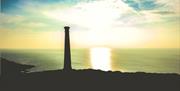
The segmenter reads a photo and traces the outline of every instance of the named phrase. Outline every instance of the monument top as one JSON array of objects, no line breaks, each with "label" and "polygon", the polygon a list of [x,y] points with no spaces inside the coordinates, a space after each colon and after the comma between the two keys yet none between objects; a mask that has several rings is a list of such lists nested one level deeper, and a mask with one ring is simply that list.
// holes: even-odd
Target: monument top
[{"label": "monument top", "polygon": [[68,31],[70,27],[69,26],[65,26],[64,29],[68,29]]}]

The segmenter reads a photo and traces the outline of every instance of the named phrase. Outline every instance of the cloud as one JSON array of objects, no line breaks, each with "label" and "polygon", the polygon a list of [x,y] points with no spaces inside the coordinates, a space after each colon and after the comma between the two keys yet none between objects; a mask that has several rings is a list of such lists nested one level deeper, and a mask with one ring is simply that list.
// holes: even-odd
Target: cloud
[{"label": "cloud", "polygon": [[156,0],[121,0],[126,3],[131,7],[138,11],[145,10],[150,10],[154,9],[158,7],[159,7],[161,6],[154,1]]},{"label": "cloud", "polygon": [[175,12],[179,14],[180,12],[180,0],[156,0],[156,4],[157,3],[165,5],[162,7],[166,10]]},{"label": "cloud", "polygon": [[0,28],[6,29],[10,30],[8,29],[13,29],[19,27],[19,25],[18,27],[19,23],[21,23],[26,19],[22,16],[18,15],[10,15],[2,13],[1,12],[0,17],[1,17]]},{"label": "cloud", "polygon": [[[107,29],[107,27],[128,27],[137,27],[136,25],[146,24],[150,23],[163,22],[161,23],[168,21],[172,19],[174,22],[173,18],[178,16],[176,12],[168,10],[166,5],[165,6],[165,2],[158,2],[154,0],[134,0],[134,2],[138,2],[141,6],[139,10],[120,0],[95,0],[93,1],[77,1],[78,3],[72,5],[66,4],[56,3],[52,3],[48,5],[43,5],[38,3],[34,4],[33,2],[26,2],[23,7],[25,7],[25,11],[32,16],[39,20],[41,19],[41,16],[49,19],[49,25],[50,23],[52,25],[56,24],[55,23],[61,23],[63,22],[62,26],[68,24],[74,27],[80,28],[76,30],[103,30]],[[150,2],[154,4],[154,6],[148,6],[146,7],[147,2]],[[52,22],[51,21],[56,21],[52,24]],[[33,18],[31,21],[34,20]],[[52,26],[55,27],[57,26]]]},{"label": "cloud", "polygon": [[[21,2],[17,6],[22,9],[19,13],[13,14],[11,16],[13,15],[18,18],[9,18],[5,20],[2,20],[3,23],[10,26],[16,24],[22,25],[26,28],[35,29],[43,30],[48,28],[54,30],[58,29],[57,25],[58,26],[63,26],[67,24],[69,24],[77,28],[79,27],[79,30],[83,29],[96,30],[105,30],[108,28],[119,27],[136,27],[136,25],[141,24],[139,25],[144,24],[156,22],[165,22],[168,20],[174,19],[174,17],[179,17],[177,10],[178,8],[173,7],[180,5],[178,4],[179,0],[173,0],[175,1],[167,0],[73,0],[73,2],[70,0],[46,0],[44,3],[43,0],[33,0],[29,1],[25,0],[21,0]],[[23,20],[17,17],[23,17],[24,20]],[[1,16],[5,18],[5,15]],[[13,23],[7,23],[11,21]]]},{"label": "cloud", "polygon": [[176,12],[164,11],[154,11],[153,13],[164,15],[168,15],[173,14]]},{"label": "cloud", "polygon": [[[72,34],[72,41],[80,45],[83,44],[102,45],[129,46],[134,46],[135,44],[144,43],[144,44],[149,41],[155,40],[165,35],[165,37],[161,38],[161,41],[164,41],[169,38],[170,35],[172,39],[178,38],[174,36],[174,30],[179,30],[179,17],[180,19],[179,10],[179,0],[118,0],[73,0],[73,2],[70,0],[19,0],[20,2],[16,4],[16,8],[11,8],[8,12],[2,12],[0,15],[1,19],[0,26],[1,34],[3,35],[11,30],[11,31],[15,30],[19,33],[24,33],[18,31],[25,31],[23,32],[29,31],[35,33],[34,31],[41,31],[37,33],[47,32],[51,31],[56,32],[60,30],[63,31],[63,25],[70,25],[73,31]],[[48,38],[53,36],[50,34]],[[133,45],[129,45],[130,42]],[[179,37],[179,32],[177,33]]]},{"label": "cloud", "polygon": [[133,9],[121,1],[119,0],[99,0],[101,1],[96,1],[89,3],[80,3],[69,8],[62,10],[60,9],[48,11],[47,11],[43,13],[49,17],[53,18],[57,20],[62,21],[73,24],[90,28],[96,27],[97,28],[104,27],[108,26],[112,24],[120,17],[125,14],[130,13],[135,13]]},{"label": "cloud", "polygon": [[[79,26],[91,28],[95,27],[96,28],[100,28],[104,27],[105,28],[109,26],[120,26],[122,27],[127,26],[125,27],[133,26],[139,24],[147,23],[160,22],[166,22],[166,18],[172,18],[168,16],[175,16],[175,11],[166,10],[167,6],[170,3],[166,2],[159,1],[153,0],[123,0],[125,1],[119,0],[96,0],[98,1],[88,2],[81,2],[68,8],[64,9],[57,8],[52,10],[43,12],[44,14],[45,15],[53,19],[66,22],[72,24]],[[136,4],[138,4],[138,6],[133,6]]]}]

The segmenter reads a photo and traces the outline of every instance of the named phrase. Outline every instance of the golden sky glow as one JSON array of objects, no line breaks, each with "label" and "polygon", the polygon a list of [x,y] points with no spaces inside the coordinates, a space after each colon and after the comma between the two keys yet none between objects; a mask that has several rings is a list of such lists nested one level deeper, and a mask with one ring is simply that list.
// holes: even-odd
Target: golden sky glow
[{"label": "golden sky glow", "polygon": [[[86,1],[69,2],[61,0],[55,0],[44,2],[40,0],[14,0],[12,4],[12,0],[2,0],[2,11],[0,15],[1,19],[0,28],[0,48],[37,48],[46,49],[53,48],[51,49],[63,48],[64,34],[63,26],[68,25],[72,28],[70,29],[71,39],[71,43],[73,48],[82,47],[95,47],[99,46],[104,47],[129,48],[180,48],[180,8],[174,6],[179,6],[180,0],[143,0],[145,1],[134,0],[130,2],[130,0],[92,0]],[[163,4],[166,6],[159,6]],[[147,5],[144,3],[150,3]]]}]

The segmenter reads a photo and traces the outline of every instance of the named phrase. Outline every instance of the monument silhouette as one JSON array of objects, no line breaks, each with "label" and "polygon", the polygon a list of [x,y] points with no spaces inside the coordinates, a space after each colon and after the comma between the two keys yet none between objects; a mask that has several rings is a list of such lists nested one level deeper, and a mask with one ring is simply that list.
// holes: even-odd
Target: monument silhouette
[{"label": "monument silhouette", "polygon": [[64,55],[64,69],[62,70],[68,71],[72,70],[71,63],[71,55],[70,46],[70,42],[69,31],[70,27],[68,26],[66,26],[64,27],[65,31],[65,43],[64,48],[65,46]]}]

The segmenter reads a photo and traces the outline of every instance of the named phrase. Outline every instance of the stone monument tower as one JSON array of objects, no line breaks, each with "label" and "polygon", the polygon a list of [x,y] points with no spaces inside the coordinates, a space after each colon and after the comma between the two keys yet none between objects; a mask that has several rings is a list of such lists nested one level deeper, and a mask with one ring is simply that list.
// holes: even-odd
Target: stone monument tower
[{"label": "stone monument tower", "polygon": [[64,27],[65,31],[65,42],[64,49],[65,47],[64,54],[64,69],[65,71],[69,71],[72,70],[71,63],[71,57],[70,44],[70,40],[69,31],[70,27],[68,26],[66,26]]}]

